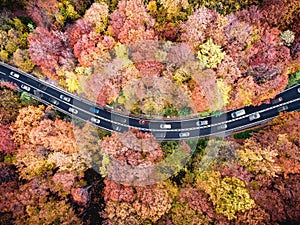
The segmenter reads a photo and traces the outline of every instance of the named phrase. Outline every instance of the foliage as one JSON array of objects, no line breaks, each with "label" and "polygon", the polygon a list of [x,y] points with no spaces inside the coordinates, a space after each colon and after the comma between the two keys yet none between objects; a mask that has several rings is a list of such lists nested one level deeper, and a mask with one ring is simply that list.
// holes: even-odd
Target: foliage
[{"label": "foliage", "polygon": [[41,67],[42,71],[52,79],[59,79],[57,71],[61,69],[73,69],[75,61],[74,56],[71,50],[67,46],[67,39],[66,34],[59,31],[49,31],[41,27],[37,27],[34,32],[34,33],[29,35],[28,39],[29,45],[29,51],[32,62],[37,65]]},{"label": "foliage", "polygon": [[12,60],[13,64],[17,66],[19,68],[25,72],[31,72],[34,67],[34,65],[30,59],[29,53],[28,50],[17,49],[14,53],[13,56]]},{"label": "foliage", "polygon": [[95,26],[95,31],[99,33],[105,32],[108,21],[108,7],[105,3],[101,2],[99,3],[93,3],[89,9],[86,12],[84,16],[85,19],[90,23]]},{"label": "foliage", "polygon": [[21,100],[20,95],[19,93],[13,91],[6,88],[1,87],[0,90],[1,95],[0,102],[0,124],[6,125],[14,121],[18,115],[19,114],[19,110],[24,106],[26,106],[26,103]]},{"label": "foliage", "polygon": [[114,47],[115,43],[114,39],[112,37],[108,36],[103,36],[93,31],[85,35],[84,33],[81,38],[82,39],[77,40],[76,44],[74,46],[74,54],[75,56],[78,60],[81,66],[88,67],[90,67],[96,60],[101,58],[106,53],[111,49]]},{"label": "foliage", "polygon": [[193,6],[197,8],[206,7],[213,9],[222,14],[229,14],[242,9],[245,8],[247,8],[252,5],[257,5],[261,2],[257,0],[236,0],[238,1],[230,0],[195,0],[197,1],[192,1]]},{"label": "foliage", "polygon": [[[127,84],[123,89],[123,96],[125,99],[124,107],[126,110],[133,111],[139,110],[147,114],[157,114],[155,115],[163,114],[167,106],[172,106],[177,109],[181,109],[189,106],[189,100],[183,89],[178,86],[173,84],[170,80],[160,77],[154,78],[148,77],[150,78],[145,77],[141,79],[136,79],[129,82]],[[134,90],[140,90],[137,92]]]},{"label": "foliage", "polygon": [[9,124],[5,125],[0,125],[0,131],[1,135],[0,140],[0,152],[4,153],[5,154],[10,154],[15,152],[16,150],[16,148],[12,139],[12,133],[10,129],[9,128]]},{"label": "foliage", "polygon": [[[18,18],[14,17],[16,18],[8,19],[9,18],[4,19],[2,26],[1,24],[0,39],[0,57],[1,61],[8,62],[12,61],[12,63],[15,63],[15,59],[14,61],[13,56],[15,54],[20,57],[19,61],[23,61],[20,59],[23,57],[25,58],[24,61],[28,61],[29,64],[30,64],[30,60],[29,60],[28,56],[22,56],[21,58],[20,52],[18,54],[17,51],[21,51],[21,52],[26,51],[27,45],[27,39],[29,31],[25,24]],[[33,65],[29,65],[28,65],[30,69],[31,70],[33,66]],[[25,68],[26,69],[27,68],[23,66],[23,68]]]},{"label": "foliage", "polygon": [[155,222],[165,213],[171,208],[171,203],[176,195],[177,191],[176,187],[173,183],[169,182],[164,182],[160,184],[156,185],[148,186],[144,186],[130,187],[123,187],[119,185],[114,184],[109,181],[106,181],[106,185],[112,185],[116,188],[116,192],[109,195],[109,198],[112,198],[116,200],[116,196],[120,202],[109,200],[107,202],[105,210],[107,214],[107,218],[114,224],[121,224],[121,221],[129,221],[133,220],[133,224],[142,224],[142,221],[146,221],[149,220]]},{"label": "foliage", "polygon": [[217,66],[224,58],[226,54],[225,52],[222,52],[221,48],[213,43],[212,39],[209,39],[208,41],[204,43],[199,46],[199,51],[197,52],[197,56],[199,60],[203,63],[205,67],[210,68],[217,68]]},{"label": "foliage", "polygon": [[84,3],[82,0],[77,2],[72,0],[53,0],[46,2],[43,0],[29,0],[26,5],[26,11],[37,25],[44,28],[57,30],[58,29],[62,29],[67,21],[78,19],[80,16],[80,10],[82,14],[83,7],[84,9],[87,3]]},{"label": "foliage", "polygon": [[209,194],[210,198],[214,204],[216,212],[224,215],[230,220],[236,218],[236,213],[240,211],[244,212],[244,211],[252,208],[255,204],[253,198],[252,200],[248,191],[245,186],[245,183],[239,179],[234,177],[225,177],[222,179],[219,172],[213,171],[209,172],[206,171],[199,174],[197,181],[197,187],[203,190],[208,194]]},{"label": "foliage", "polygon": [[236,161],[237,157],[237,155],[236,151],[238,147],[236,143],[228,141],[215,139],[216,138],[211,138],[207,143],[207,144],[204,150],[203,149],[203,154],[201,158],[201,161],[198,162],[198,165],[193,164],[198,167],[201,171],[212,169],[213,167],[217,167],[228,163]]},{"label": "foliage", "polygon": [[298,71],[294,73],[290,75],[289,74],[289,79],[288,83],[287,88],[299,83],[300,83],[300,71]]},{"label": "foliage", "polygon": [[38,126],[40,122],[42,117],[45,115],[44,112],[44,106],[35,107],[33,106],[30,106],[23,108],[20,110],[16,120],[11,126],[12,131],[14,132],[13,137],[14,141],[17,145],[21,145],[29,142],[29,134],[32,129]]},{"label": "foliage", "polygon": [[280,37],[282,41],[281,43],[287,46],[291,46],[294,41],[295,37],[295,36],[294,32],[290,31],[291,30],[287,30],[283,32],[280,35]]},{"label": "foliage", "polygon": [[153,40],[157,39],[155,36],[153,28],[154,23],[154,19],[147,13],[146,7],[141,0],[134,0],[126,1],[122,0],[124,1],[119,1],[118,5],[118,9],[113,12],[110,16],[110,25],[109,30],[113,35],[116,39],[122,43],[127,44],[138,41],[147,40]]},{"label": "foliage", "polygon": [[172,222],[172,224],[178,225],[189,224],[193,225],[204,224],[208,224],[209,222],[201,212],[201,211],[194,210],[186,203],[176,203],[176,205],[172,207],[172,208],[170,211]]},{"label": "foliage", "polygon": [[255,142],[252,138],[246,140],[243,146],[238,150],[237,151],[239,158],[239,159],[238,163],[242,166],[246,167],[248,171],[254,173],[255,175],[262,174],[266,175],[267,176],[276,176],[276,173],[280,172],[280,168],[279,167],[274,165],[275,159],[275,158],[278,154],[276,150],[274,151],[273,149],[273,151],[269,148],[263,148],[260,144]]},{"label": "foliage", "polygon": [[54,121],[47,119],[45,119],[40,122],[38,126],[34,127],[29,134],[30,142],[35,145],[41,145],[48,149],[51,149],[52,151],[64,153],[72,153],[77,151],[76,146],[73,130],[72,124],[58,119]]},{"label": "foliage", "polygon": [[187,21],[186,22],[181,24],[182,33],[181,36],[182,41],[186,41],[189,42],[194,49],[197,50],[200,45],[203,44],[207,37],[206,31],[210,28],[217,16],[216,12],[203,7],[204,8],[196,9],[193,14],[189,16]]}]

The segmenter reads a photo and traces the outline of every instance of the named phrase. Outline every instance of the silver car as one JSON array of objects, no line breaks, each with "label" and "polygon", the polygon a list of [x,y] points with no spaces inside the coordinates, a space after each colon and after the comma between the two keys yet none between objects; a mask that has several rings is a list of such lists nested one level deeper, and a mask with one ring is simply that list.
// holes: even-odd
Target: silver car
[{"label": "silver car", "polygon": [[23,85],[22,83],[21,88],[27,91],[30,91],[32,89],[30,87],[25,85],[24,83]]},{"label": "silver car", "polygon": [[67,96],[63,95],[60,95],[60,99],[65,100],[63,101],[70,102],[71,100],[71,98]]},{"label": "silver car", "polygon": [[91,117],[90,121],[91,119],[91,122],[98,124],[100,123],[100,120],[94,117]]},{"label": "silver car", "polygon": [[171,124],[160,124],[160,128],[163,129],[171,129]]},{"label": "silver car", "polygon": [[125,124],[127,123],[127,119],[125,118],[120,116],[116,116],[112,115],[112,119],[117,122]]},{"label": "silver car", "polygon": [[222,124],[218,126],[217,125],[217,130],[223,130],[227,128],[227,124]]},{"label": "silver car", "polygon": [[197,121],[196,124],[197,126],[201,126],[208,125],[208,120],[203,120],[201,121]]},{"label": "silver car", "polygon": [[50,97],[49,100],[52,104],[57,105],[59,105],[59,101],[55,99]]},{"label": "silver car", "polygon": [[242,110],[239,110],[235,112],[231,113],[231,117],[234,118],[239,117],[246,114],[246,113],[244,109],[240,109]]},{"label": "silver car", "polygon": [[122,132],[120,131],[122,131],[122,127],[114,124],[113,123],[112,127],[114,131]]},{"label": "silver car", "polygon": [[300,93],[300,88],[296,89],[298,90],[298,93]]},{"label": "silver car", "polygon": [[257,112],[252,114],[249,116],[249,119],[250,121],[255,120],[260,118],[260,114]]},{"label": "silver car", "polygon": [[179,132],[179,137],[183,138],[184,137],[189,137],[190,136],[190,132],[181,132],[180,134]]},{"label": "silver car", "polygon": [[71,107],[67,110],[70,112],[74,114],[78,114],[78,110]]}]

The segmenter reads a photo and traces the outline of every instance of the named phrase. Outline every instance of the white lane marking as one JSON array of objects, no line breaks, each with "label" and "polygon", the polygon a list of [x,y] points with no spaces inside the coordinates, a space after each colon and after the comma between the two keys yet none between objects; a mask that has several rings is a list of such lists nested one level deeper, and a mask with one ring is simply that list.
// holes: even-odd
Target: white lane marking
[{"label": "white lane marking", "polygon": [[[197,127],[178,129],[167,130],[157,129],[151,129],[132,126],[129,125],[116,122],[91,113],[91,112],[84,110],[75,106],[75,107],[76,108],[83,112],[85,112],[90,115],[95,116],[101,119],[109,122],[115,124],[120,125],[124,127],[132,127],[141,130],[148,131],[153,132],[151,131],[165,132],[176,131],[174,132],[181,131],[185,131],[198,130],[216,126],[234,121],[248,117],[254,113],[250,114],[249,114],[230,120],[214,124],[209,125],[206,127]],[[82,99],[79,98],[79,97],[69,93],[62,89],[52,85],[44,81],[22,71],[19,73],[28,77],[41,83],[45,83],[47,87],[48,86],[68,95],[74,99],[87,103],[89,106],[92,103]],[[299,100],[299,98],[293,100],[291,100],[287,102],[279,104],[275,106],[272,106],[263,110],[257,111],[257,112],[261,113],[281,106],[286,105]],[[195,118],[191,118],[190,120],[171,121],[167,121],[171,123],[174,122],[191,121],[197,119]],[[281,94],[293,88],[298,88],[296,87],[300,85],[296,85],[282,92],[281,93]],[[49,94],[38,89],[40,91],[56,99],[61,100]],[[134,119],[138,119],[140,118],[128,116],[128,118]],[[74,106],[66,102],[63,102],[66,104],[70,106]],[[116,113],[111,112],[110,110],[111,115]],[[30,85],[29,86],[31,87],[35,89],[37,89]],[[10,70],[18,70],[14,68]],[[19,82],[23,83],[25,83],[19,80],[18,80]],[[11,67],[6,65],[5,65],[5,67]],[[229,112],[226,112],[222,114],[226,114]],[[11,77],[16,80],[18,79]],[[0,62],[0,64],[2,64],[3,65],[4,64]]]}]

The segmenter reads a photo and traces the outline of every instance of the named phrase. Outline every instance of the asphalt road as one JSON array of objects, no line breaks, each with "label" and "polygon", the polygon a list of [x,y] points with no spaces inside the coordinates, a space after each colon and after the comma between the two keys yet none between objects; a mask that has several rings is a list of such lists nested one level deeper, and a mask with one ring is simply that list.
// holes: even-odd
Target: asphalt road
[{"label": "asphalt road", "polygon": [[[127,131],[130,127],[141,130],[143,132],[150,132],[155,136],[157,140],[171,140],[192,139],[200,137],[213,136],[226,136],[234,131],[243,130],[243,129],[265,123],[278,115],[280,111],[294,111],[300,109],[300,84],[288,89],[281,93],[276,97],[277,101],[255,107],[251,106],[243,108],[243,112],[235,118],[232,117],[232,112],[240,111],[240,109],[224,113],[219,116],[215,116],[203,118],[196,117],[192,118],[177,120],[149,119],[141,118],[130,115],[126,115],[110,109],[106,107],[101,107],[90,101],[86,100],[33,76],[7,64],[0,62],[0,79],[14,83],[19,86],[20,90],[28,92],[36,99],[48,105],[53,105],[57,110],[76,118],[85,121],[89,121],[100,128],[109,131],[122,132]],[[205,121],[206,124],[198,126],[196,122]],[[144,125],[140,121],[145,121]],[[250,120],[251,116],[253,120]]]}]

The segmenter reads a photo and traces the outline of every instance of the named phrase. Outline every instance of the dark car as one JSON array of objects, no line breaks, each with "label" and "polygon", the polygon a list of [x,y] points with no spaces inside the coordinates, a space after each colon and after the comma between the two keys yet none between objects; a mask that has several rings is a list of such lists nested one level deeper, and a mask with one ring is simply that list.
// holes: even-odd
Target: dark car
[{"label": "dark car", "polygon": [[272,99],[271,102],[273,104],[279,104],[277,103],[282,102],[283,98],[281,97],[277,97],[279,98]]},{"label": "dark car", "polygon": [[288,107],[289,106],[286,105],[282,106],[278,108],[278,112],[286,111],[288,108]]},{"label": "dark car", "polygon": [[139,120],[139,124],[141,125],[145,125],[149,124],[149,121],[145,120]]}]

